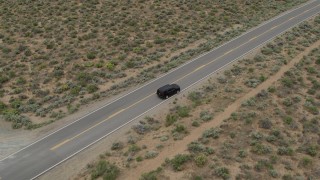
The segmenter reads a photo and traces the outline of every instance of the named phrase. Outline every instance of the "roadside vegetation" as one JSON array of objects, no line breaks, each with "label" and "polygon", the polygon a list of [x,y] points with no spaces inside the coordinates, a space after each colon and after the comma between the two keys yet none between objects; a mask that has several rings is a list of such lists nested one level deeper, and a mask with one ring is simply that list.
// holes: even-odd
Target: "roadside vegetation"
[{"label": "roadside vegetation", "polygon": [[[319,179],[319,160],[320,96],[320,46],[310,49],[311,45],[319,44],[320,36],[320,15],[309,21],[304,22],[263,47],[251,57],[241,60],[209,80],[198,89],[183,97],[175,98],[168,109],[167,114],[156,114],[146,117],[133,126],[131,131],[127,133],[127,141],[114,142],[113,146],[105,152],[105,156],[100,156],[100,160],[117,162],[117,166],[120,170],[119,179],[124,178],[131,172],[140,172],[140,180],[173,178],[178,179],[233,179]],[[231,112],[229,117],[223,119],[222,123],[212,127],[206,125],[213,121],[219,121],[216,117],[237,100],[253,90],[284,67],[299,54],[307,50],[311,52],[304,56],[290,69],[265,89],[239,104],[239,108]],[[196,137],[197,140],[184,144],[184,151],[164,154],[161,165],[156,159],[156,163],[160,166],[149,172],[139,171],[139,167],[144,165],[145,161],[151,162],[172,146],[188,137],[199,127],[203,129],[201,137]],[[78,176],[80,177],[89,177],[97,166],[95,161],[92,166]]]},{"label": "roadside vegetation", "polygon": [[[81,109],[82,105],[118,94],[133,86],[143,83],[233,38],[264,21],[293,7],[305,2],[307,0],[275,1],[236,1],[232,0],[218,1],[147,1],[143,0],[135,1],[100,1],[96,0],[84,1],[16,1],[0,1],[0,115],[7,121],[13,122],[11,127],[33,129],[51,123]],[[247,79],[246,86],[254,86],[264,80],[268,75],[258,75],[252,79]],[[183,125],[176,125],[175,133],[177,140],[189,132],[184,129]],[[261,56],[261,61],[274,50],[274,46],[267,46]],[[310,44],[309,39],[302,41],[302,45]],[[300,50],[290,49],[293,54]],[[295,33],[288,38],[296,38]],[[279,67],[273,67],[275,71]]]}]

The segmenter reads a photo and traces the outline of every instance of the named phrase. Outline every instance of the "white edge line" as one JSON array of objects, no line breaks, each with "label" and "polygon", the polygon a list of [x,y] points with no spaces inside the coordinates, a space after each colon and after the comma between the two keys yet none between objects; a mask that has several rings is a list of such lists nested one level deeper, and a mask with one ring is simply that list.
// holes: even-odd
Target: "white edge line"
[{"label": "white edge line", "polygon": [[234,38],[227,42],[199,56],[194,58],[194,59],[183,64],[182,65],[172,69],[168,72],[164,74],[159,76],[158,78],[154,79],[140,87],[119,97],[112,101],[93,111],[68,124],[49,134],[45,136],[38,140],[37,140],[23,148],[15,152],[0,160],[0,162],[5,160],[11,157],[27,148],[40,141],[57,132],[75,123],[88,116],[105,107],[122,98],[140,89],[141,89],[151,83],[171,73],[176,70],[181,68],[192,62],[221,47],[226,45],[243,36],[263,26],[268,23],[294,11],[298,9],[308,5],[316,1],[317,0],[313,0],[300,5],[297,7],[288,11],[284,12],[273,18],[263,23],[256,27],[254,27],[250,29],[243,34]]},{"label": "white edge line", "polygon": [[[81,149],[71,155],[59,162],[47,169],[31,179],[32,180],[33,180],[47,172],[60,164],[64,162],[72,157],[77,154],[96,143],[106,137],[123,127],[128,124],[147,113],[148,112],[159,106],[165,102],[170,99],[170,98],[161,102],[155,106],[146,111],[139,115],[122,125],[110,132],[98,139]],[[258,48],[265,44],[269,42],[278,36],[281,35],[299,24],[304,21],[308,19],[310,19],[318,15],[318,13],[315,14],[315,15],[308,17],[294,25],[278,34],[266,41],[257,46],[244,54],[233,60],[221,67],[202,78],[190,85],[185,88],[180,92],[182,92],[186,90],[192,86],[202,81],[210,76],[215,73],[219,71],[226,66],[227,66],[235,61],[239,60],[240,59],[244,56]]]}]

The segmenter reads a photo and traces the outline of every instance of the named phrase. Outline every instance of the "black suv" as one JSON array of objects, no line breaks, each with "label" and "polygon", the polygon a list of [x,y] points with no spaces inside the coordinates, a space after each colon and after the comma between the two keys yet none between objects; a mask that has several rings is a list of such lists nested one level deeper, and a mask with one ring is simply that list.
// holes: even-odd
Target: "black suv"
[{"label": "black suv", "polygon": [[160,98],[165,99],[169,98],[171,96],[180,92],[180,87],[176,84],[168,84],[164,86],[163,86],[157,90],[157,94]]}]

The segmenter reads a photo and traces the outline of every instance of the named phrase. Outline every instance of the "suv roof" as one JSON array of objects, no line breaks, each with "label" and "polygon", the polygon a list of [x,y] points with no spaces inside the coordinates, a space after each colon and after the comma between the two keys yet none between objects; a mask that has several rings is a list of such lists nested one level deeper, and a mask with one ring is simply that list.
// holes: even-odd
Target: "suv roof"
[{"label": "suv roof", "polygon": [[179,88],[180,87],[176,84],[169,84],[165,85],[159,88],[158,91],[163,92],[169,89],[175,88]]}]

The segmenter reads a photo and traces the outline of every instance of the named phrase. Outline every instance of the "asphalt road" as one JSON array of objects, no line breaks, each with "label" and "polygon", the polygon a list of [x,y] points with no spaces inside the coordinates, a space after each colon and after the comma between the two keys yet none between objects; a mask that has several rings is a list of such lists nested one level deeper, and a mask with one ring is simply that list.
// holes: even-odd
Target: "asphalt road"
[{"label": "asphalt road", "polygon": [[275,37],[303,21],[320,13],[320,0],[311,1],[296,9],[287,12],[255,28],[233,40],[191,61],[127,94],[89,114],[69,125],[35,142],[14,154],[0,161],[0,180],[19,180],[32,179],[36,178],[103,138],[132,121],[139,116],[148,111],[155,108],[160,104],[166,102],[157,97],[155,93],[156,89],[168,83],[178,83],[181,87],[182,91],[187,88],[216,72],[220,69],[243,56],[249,52],[271,40]]}]

